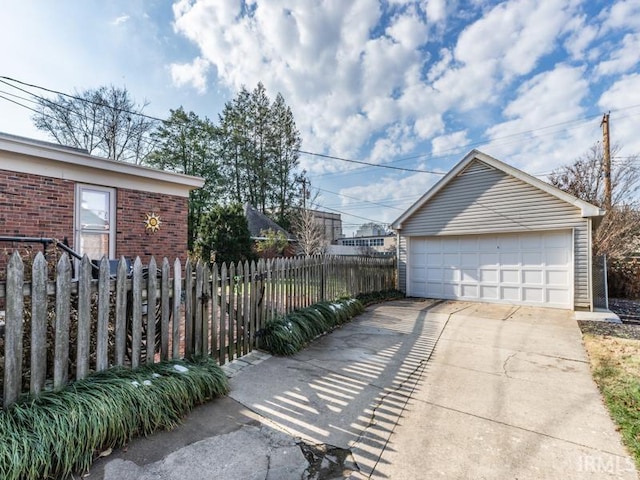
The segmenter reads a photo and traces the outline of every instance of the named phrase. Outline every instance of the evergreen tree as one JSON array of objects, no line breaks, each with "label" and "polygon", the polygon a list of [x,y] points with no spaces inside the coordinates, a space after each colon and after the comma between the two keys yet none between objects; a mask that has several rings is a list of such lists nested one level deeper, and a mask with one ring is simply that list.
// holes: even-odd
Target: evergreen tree
[{"label": "evergreen tree", "polygon": [[253,259],[252,244],[246,218],[242,206],[238,203],[225,206],[217,205],[204,215],[201,222],[197,244],[197,250],[203,259],[217,262],[217,264],[243,261]]},{"label": "evergreen tree", "polygon": [[161,169],[188,175],[199,176],[206,180],[203,188],[191,191],[189,197],[188,226],[188,243],[189,249],[193,248],[201,218],[214,205],[224,186],[220,165],[216,156],[217,130],[208,118],[202,119],[192,112],[185,112],[181,106],[178,110],[171,110],[170,118],[163,122],[152,135],[157,142],[157,149],[149,158],[147,163],[152,166]]}]

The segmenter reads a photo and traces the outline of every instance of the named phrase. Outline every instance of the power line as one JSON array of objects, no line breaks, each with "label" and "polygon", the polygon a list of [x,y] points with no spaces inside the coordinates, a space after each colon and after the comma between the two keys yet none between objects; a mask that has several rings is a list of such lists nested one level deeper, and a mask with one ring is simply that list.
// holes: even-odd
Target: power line
[{"label": "power line", "polygon": [[386,164],[376,164],[359,160],[348,159],[340,157],[325,154],[310,152],[302,150],[296,150],[300,153],[312,156],[320,157],[335,160],[364,165],[372,167],[384,168],[402,171],[420,173],[426,173],[440,175],[445,175],[447,172],[439,172],[427,170],[415,169],[393,166]]},{"label": "power line", "polygon": [[381,206],[387,208],[393,208],[399,210],[404,210],[397,207],[395,207],[372,201],[362,199],[344,194],[327,190],[317,187],[315,187],[317,190],[351,199],[360,201],[361,202],[372,204],[375,206]]},{"label": "power line", "polygon": [[387,222],[383,222],[379,220],[375,220],[370,218],[360,216],[350,213],[345,212],[318,204],[314,206],[323,208],[334,212],[353,217],[358,218],[372,222],[385,225],[387,224]]}]

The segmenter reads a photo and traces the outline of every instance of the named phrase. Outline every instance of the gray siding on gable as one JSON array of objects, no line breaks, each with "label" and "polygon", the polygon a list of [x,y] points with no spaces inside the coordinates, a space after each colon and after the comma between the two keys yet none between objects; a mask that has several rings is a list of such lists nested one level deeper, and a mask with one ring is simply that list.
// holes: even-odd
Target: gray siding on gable
[{"label": "gray siding on gable", "polygon": [[[576,307],[590,307],[589,284],[589,258],[588,235],[589,221],[581,216],[580,209],[533,186],[479,161],[475,160],[462,172],[403,223],[400,232],[401,236],[430,236],[533,231],[559,229],[574,229],[574,302]],[[404,256],[400,253],[399,264],[406,263],[406,247]],[[406,279],[400,271],[400,285],[406,285]]]}]

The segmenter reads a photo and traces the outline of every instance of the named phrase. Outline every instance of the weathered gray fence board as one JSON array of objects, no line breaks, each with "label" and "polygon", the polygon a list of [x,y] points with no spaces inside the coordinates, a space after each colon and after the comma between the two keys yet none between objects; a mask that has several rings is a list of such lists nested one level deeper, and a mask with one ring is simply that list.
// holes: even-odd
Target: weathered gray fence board
[{"label": "weathered gray fence board", "polygon": [[128,273],[127,268],[127,261],[122,256],[118,264],[116,279],[116,294],[115,317],[115,366],[123,366],[125,362],[127,333],[127,277]]},{"label": "weathered gray fence board", "polygon": [[[22,392],[22,366],[27,364],[31,392],[38,395],[52,379],[54,388],[61,388],[69,382],[70,351],[76,352],[75,380],[83,378],[94,368],[99,371],[111,365],[137,367],[143,361],[147,363],[170,358],[190,357],[197,354],[214,356],[221,365],[247,353],[256,347],[256,334],[269,319],[322,300],[350,294],[394,288],[394,259],[319,257],[264,260],[225,265],[187,262],[183,273],[179,259],[175,260],[172,269],[168,259],[163,259],[161,272],[151,257],[147,271],[137,257],[130,273],[128,261],[121,257],[115,279],[110,277],[109,264],[106,258],[100,262],[98,280],[93,280],[93,268],[87,256],[80,263],[77,279],[71,280],[71,263],[66,253],[59,258],[54,281],[49,278],[46,262],[42,254],[36,256],[32,268],[32,281],[24,281],[24,264],[15,251],[7,269],[7,281],[0,283],[0,289],[6,294],[4,405],[10,405]],[[23,359],[24,296],[31,296],[31,350],[28,358]],[[48,306],[55,309],[53,353],[47,350]],[[70,321],[77,322],[77,344],[70,345]],[[47,355],[53,355],[53,371],[47,371]],[[115,344],[113,359],[109,358],[111,341]]]},{"label": "weathered gray fence board", "polygon": [[90,364],[90,347],[91,325],[91,296],[92,266],[89,258],[86,254],[80,263],[80,268],[78,284],[78,300],[77,309],[78,315],[77,322],[77,330],[76,379],[84,379],[89,372]]},{"label": "weathered gray fence board", "polygon": [[142,310],[143,304],[142,297],[143,281],[142,264],[140,258],[137,256],[133,266],[132,302],[131,337],[131,364],[132,368],[138,367],[140,363],[141,357],[142,329]]},{"label": "weathered gray fence board", "polygon": [[6,303],[5,316],[4,398],[4,406],[6,407],[14,402],[18,397],[21,391],[22,369],[23,325],[23,305],[22,287],[24,280],[24,263],[16,250],[12,255],[8,263],[6,289],[8,295]]},{"label": "weathered gray fence board", "polygon": [[54,354],[54,389],[58,389],[67,384],[68,380],[69,340],[70,304],[71,266],[67,253],[63,254],[58,262],[56,272],[56,308]]},{"label": "weathered gray fence board", "polygon": [[[40,393],[44,387],[46,376],[46,361],[47,319],[47,307],[48,303],[46,282],[47,284],[48,268],[47,263],[42,252],[38,252],[34,260],[32,268],[32,287],[31,310],[31,356],[30,354],[31,365],[30,392],[36,395]],[[80,338],[78,340],[80,346]]]}]

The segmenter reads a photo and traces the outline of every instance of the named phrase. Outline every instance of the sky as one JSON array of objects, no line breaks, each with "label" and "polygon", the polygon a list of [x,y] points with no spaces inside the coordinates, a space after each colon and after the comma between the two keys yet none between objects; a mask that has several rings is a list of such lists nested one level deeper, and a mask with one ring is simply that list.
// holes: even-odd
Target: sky
[{"label": "sky", "polygon": [[[341,213],[345,234],[350,237],[361,223],[391,223],[473,148],[544,179],[553,170],[572,161],[602,139],[601,116],[610,111],[611,141],[621,147],[614,161],[640,153],[640,0],[512,0],[501,2],[481,0],[243,0],[126,0],[37,2],[33,0],[3,0],[0,21],[0,76],[67,93],[110,85],[125,87],[138,103],[147,102],[145,113],[162,119],[181,106],[213,121],[243,85],[251,90],[261,81],[272,99],[280,92],[292,110],[302,138],[300,165],[310,179],[317,209]],[[32,125],[33,92],[42,96],[46,91],[0,78],[0,131],[45,140],[49,138]],[[346,161],[353,160],[379,165],[372,167]]]}]

